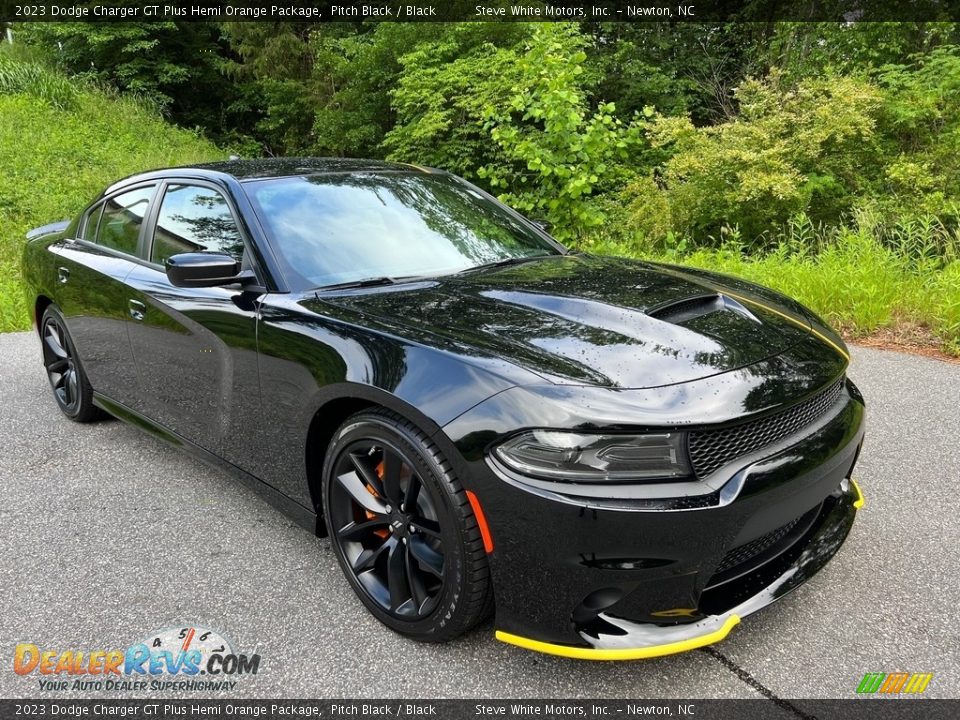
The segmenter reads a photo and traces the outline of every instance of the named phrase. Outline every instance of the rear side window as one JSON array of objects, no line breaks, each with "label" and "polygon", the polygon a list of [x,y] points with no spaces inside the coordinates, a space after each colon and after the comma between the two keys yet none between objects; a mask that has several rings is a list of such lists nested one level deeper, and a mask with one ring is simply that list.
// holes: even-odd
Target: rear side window
[{"label": "rear side window", "polygon": [[96,233],[103,206],[101,204],[92,210],[91,210],[86,219],[84,226],[82,238],[95,243],[96,238]]},{"label": "rear side window", "polygon": [[242,238],[225,197],[218,191],[205,187],[186,185],[169,185],[165,193],[159,210],[150,258],[152,262],[162,264],[172,255],[188,252],[213,252],[226,254],[241,260],[244,248]]},{"label": "rear side window", "polygon": [[154,191],[154,187],[144,187],[114,196],[104,203],[96,243],[132,255],[136,254],[140,229],[151,197]]}]

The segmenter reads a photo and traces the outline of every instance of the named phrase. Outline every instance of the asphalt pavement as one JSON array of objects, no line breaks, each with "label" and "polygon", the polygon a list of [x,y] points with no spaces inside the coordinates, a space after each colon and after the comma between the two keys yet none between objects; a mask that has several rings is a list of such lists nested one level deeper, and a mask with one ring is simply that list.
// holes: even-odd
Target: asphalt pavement
[{"label": "asphalt pavement", "polygon": [[[340,572],[327,540],[312,537],[228,476],[119,421],[105,421],[83,426],[68,421],[58,413],[39,360],[39,342],[31,332],[0,336],[0,697],[143,697],[145,692],[40,692],[37,673],[20,677],[12,671],[15,645],[25,641],[54,651],[122,649],[160,628],[198,625],[221,631],[238,651],[262,656],[258,674],[237,678],[231,697],[373,697],[790,698],[851,697],[864,672],[932,672],[928,696],[960,698],[960,364],[856,347],[850,374],[863,391],[868,405],[868,438],[857,473],[867,501],[848,540],[834,561],[809,583],[774,606],[748,618],[715,648],[647,661],[595,663],[547,657],[496,642],[491,621],[457,642],[436,646],[409,642],[383,627],[362,609]],[[218,697],[217,691],[164,696]]]}]

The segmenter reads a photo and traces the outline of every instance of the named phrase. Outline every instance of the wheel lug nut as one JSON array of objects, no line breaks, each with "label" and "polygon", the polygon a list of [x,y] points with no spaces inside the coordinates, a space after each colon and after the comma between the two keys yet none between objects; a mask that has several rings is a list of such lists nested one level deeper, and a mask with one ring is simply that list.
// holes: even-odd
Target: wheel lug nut
[{"label": "wheel lug nut", "polygon": [[409,528],[408,527],[410,533],[415,533],[416,531],[416,529],[414,525],[410,525]]},{"label": "wheel lug nut", "polygon": [[390,505],[386,505],[385,509],[387,513],[388,513],[392,512],[392,508]]}]

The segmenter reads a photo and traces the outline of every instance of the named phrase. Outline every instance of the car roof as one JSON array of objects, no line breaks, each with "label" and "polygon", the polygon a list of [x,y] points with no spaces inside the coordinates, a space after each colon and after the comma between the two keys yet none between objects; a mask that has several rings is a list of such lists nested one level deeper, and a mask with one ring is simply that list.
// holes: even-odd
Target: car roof
[{"label": "car roof", "polygon": [[411,164],[367,159],[299,157],[283,157],[281,158],[239,159],[159,169],[135,174],[114,183],[104,191],[104,195],[131,184],[168,177],[188,177],[215,180],[230,177],[240,182],[262,179],[333,174],[392,172],[422,172],[427,173],[440,172],[433,169]]},{"label": "car roof", "polygon": [[198,169],[206,169],[231,175],[239,180],[244,180],[335,173],[365,173],[381,171],[408,171],[412,169],[426,172],[426,168],[408,164],[366,159],[335,158],[296,157],[292,158],[239,159],[198,165]]}]

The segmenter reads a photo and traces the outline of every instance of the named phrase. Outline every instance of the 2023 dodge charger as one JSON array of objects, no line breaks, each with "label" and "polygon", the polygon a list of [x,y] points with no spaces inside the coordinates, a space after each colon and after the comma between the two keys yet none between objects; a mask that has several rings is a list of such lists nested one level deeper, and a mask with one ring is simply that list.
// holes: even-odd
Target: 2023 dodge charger
[{"label": "2023 dodge charger", "polygon": [[497,638],[530,649],[581,658],[628,659],[671,653],[719,641],[738,621],[806,581],[838,551],[863,500],[851,475],[863,438],[864,403],[845,373],[849,358],[842,340],[809,310],[775,292],[725,276],[651,263],[586,255],[566,250],[541,229],[477,188],[443,171],[373,161],[280,159],[232,162],[143,173],[113,184],[74,220],[36,229],[24,248],[23,273],[56,403],[74,421],[114,414],[228,469],[311,530],[328,535],[347,580],[371,613],[397,632],[428,642],[452,639],[495,610]]}]

